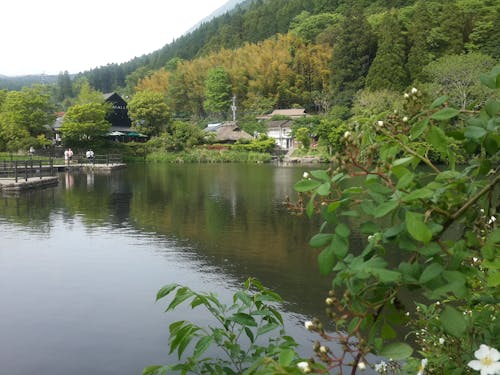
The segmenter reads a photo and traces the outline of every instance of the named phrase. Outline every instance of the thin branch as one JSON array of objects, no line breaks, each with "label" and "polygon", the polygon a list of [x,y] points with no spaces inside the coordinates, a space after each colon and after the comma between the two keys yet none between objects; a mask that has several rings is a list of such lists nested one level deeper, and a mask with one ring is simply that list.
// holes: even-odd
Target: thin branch
[{"label": "thin branch", "polygon": [[452,215],[451,216],[451,220],[453,221],[457,219],[469,208],[478,200],[485,194],[491,190],[496,184],[500,182],[500,174],[497,174],[496,177],[477,194],[463,205],[461,208]]}]

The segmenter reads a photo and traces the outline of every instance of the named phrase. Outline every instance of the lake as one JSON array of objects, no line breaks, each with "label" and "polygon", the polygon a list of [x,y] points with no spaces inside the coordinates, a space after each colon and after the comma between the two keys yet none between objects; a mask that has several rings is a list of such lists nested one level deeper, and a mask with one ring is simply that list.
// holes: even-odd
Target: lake
[{"label": "lake", "polygon": [[317,251],[308,247],[308,240],[319,226],[305,218],[289,214],[283,204],[287,196],[293,196],[293,185],[308,167],[280,167],[268,164],[251,165],[239,164],[139,164],[107,174],[63,173],[58,187],[0,199],[0,362],[1,372],[9,375],[58,374],[140,374],[144,366],[168,363],[168,325],[179,318],[203,321],[204,317],[187,309],[165,313],[166,301],[155,303],[155,293],[165,284],[176,282],[200,291],[214,291],[226,301],[250,275],[281,295],[285,301],[282,307],[288,332],[300,342],[304,353],[308,354],[316,336],[305,331],[302,323],[323,310],[330,279],[320,277],[316,263]]}]

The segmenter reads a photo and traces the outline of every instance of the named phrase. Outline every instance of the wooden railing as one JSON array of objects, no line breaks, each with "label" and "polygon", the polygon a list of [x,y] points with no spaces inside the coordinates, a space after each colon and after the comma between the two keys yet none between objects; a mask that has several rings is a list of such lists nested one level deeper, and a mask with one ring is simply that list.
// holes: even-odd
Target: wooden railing
[{"label": "wooden railing", "polygon": [[122,155],[120,154],[107,154],[103,155],[95,155],[93,159],[89,159],[84,156],[86,155],[79,155],[76,160],[78,163],[83,164],[106,164],[104,165],[120,164],[123,162]]},{"label": "wooden railing", "polygon": [[54,176],[56,172],[52,158],[48,159],[37,159],[39,160],[32,159],[26,160],[0,161],[0,178],[13,178],[17,183],[20,179],[26,181],[30,178],[38,177],[41,179],[45,176]]}]

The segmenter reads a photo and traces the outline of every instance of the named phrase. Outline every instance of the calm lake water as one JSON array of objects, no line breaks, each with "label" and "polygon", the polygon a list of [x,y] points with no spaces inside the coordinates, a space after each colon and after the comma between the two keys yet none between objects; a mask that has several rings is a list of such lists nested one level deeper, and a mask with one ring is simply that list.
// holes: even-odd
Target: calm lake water
[{"label": "calm lake water", "polygon": [[163,285],[174,282],[186,285],[196,290],[214,291],[226,301],[250,275],[259,279],[263,284],[279,293],[286,301],[283,306],[288,332],[298,340],[307,354],[315,336],[303,330],[303,322],[322,310],[329,280],[319,277],[316,262],[317,252],[308,247],[307,242],[318,227],[305,218],[290,215],[281,204],[287,195],[293,196],[292,186],[303,175],[304,167],[278,167],[270,165],[214,164],[194,164],[133,166],[108,174],[62,174],[58,187],[14,197],[0,197],[0,373],[12,375],[39,375],[139,374],[146,365],[168,363],[168,325],[175,320],[190,319],[203,322],[205,317],[186,309],[165,314],[166,302],[154,303],[156,291]]}]

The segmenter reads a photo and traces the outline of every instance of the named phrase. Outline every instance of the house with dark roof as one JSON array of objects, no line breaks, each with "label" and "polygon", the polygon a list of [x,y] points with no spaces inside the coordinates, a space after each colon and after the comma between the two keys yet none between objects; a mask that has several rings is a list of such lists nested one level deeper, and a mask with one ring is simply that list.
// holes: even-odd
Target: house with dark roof
[{"label": "house with dark roof", "polygon": [[[149,137],[136,132],[132,128],[132,123],[128,115],[127,103],[120,95],[115,92],[110,92],[112,93],[103,94],[105,102],[110,103],[112,107],[112,111],[107,115],[106,120],[110,122],[111,126],[108,135],[111,139],[118,142],[141,141],[145,141]],[[52,127],[51,126],[54,136],[53,142],[58,145],[61,143],[61,133],[60,129],[62,125],[64,114],[63,112],[57,114],[57,117]]]},{"label": "house with dark roof", "polygon": [[127,102],[119,95],[115,92],[104,94],[105,102],[112,104],[112,111],[108,115],[106,119],[111,123],[111,127],[110,132],[114,132],[118,131],[127,133],[132,131],[131,127],[132,125],[131,121],[128,115]]}]

